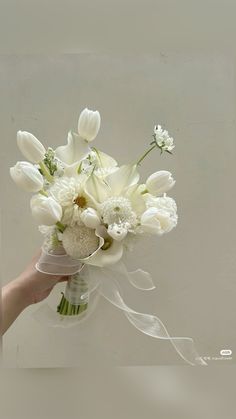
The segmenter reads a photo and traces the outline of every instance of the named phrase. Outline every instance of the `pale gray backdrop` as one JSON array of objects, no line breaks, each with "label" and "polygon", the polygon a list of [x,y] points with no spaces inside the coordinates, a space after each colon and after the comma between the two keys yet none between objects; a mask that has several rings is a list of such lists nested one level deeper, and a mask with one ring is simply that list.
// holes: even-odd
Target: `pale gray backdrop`
[{"label": "pale gray backdrop", "polygon": [[[5,55],[1,56],[0,75],[0,86],[2,103],[0,116],[1,142],[2,271],[4,283],[14,278],[30,259],[43,240],[31,218],[29,207],[29,196],[14,185],[9,176],[9,167],[22,158],[16,146],[16,132],[20,129],[32,132],[46,145],[64,144],[68,129],[75,129],[79,112],[86,106],[100,111],[102,120],[101,129],[96,141],[97,147],[116,157],[120,164],[126,163],[140,155],[148,143],[155,123],[162,123],[175,138],[176,148],[173,156],[154,153],[144,163],[141,169],[143,180],[153,171],[164,169],[171,171],[177,182],[171,193],[178,203],[179,223],[175,230],[162,238],[154,238],[137,247],[130,256],[130,268],[142,267],[152,273],[158,289],[148,294],[127,289],[126,300],[137,309],[156,314],[161,318],[172,335],[193,337],[201,355],[212,358],[211,363],[233,361],[215,361],[213,357],[220,357],[220,349],[235,349],[235,205],[235,69],[233,57],[229,53],[189,51],[184,53],[126,54]],[[35,322],[30,315],[37,307],[28,308],[9,330],[4,339],[4,365],[14,367],[57,367],[85,365],[89,363],[103,365],[161,365],[182,363],[170,343],[146,337],[135,330],[121,313],[101,299],[97,309],[87,322],[69,330],[47,328]]]}]

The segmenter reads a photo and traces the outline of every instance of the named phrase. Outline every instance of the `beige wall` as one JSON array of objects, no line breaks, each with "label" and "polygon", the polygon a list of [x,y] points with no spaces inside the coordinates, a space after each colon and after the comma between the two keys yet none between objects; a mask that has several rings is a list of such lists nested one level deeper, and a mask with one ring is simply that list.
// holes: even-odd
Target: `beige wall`
[{"label": "beige wall", "polygon": [[[7,282],[20,271],[42,240],[33,224],[27,203],[28,195],[20,193],[10,180],[8,169],[19,157],[14,137],[19,128],[31,130],[48,144],[62,143],[68,129],[75,126],[79,111],[85,106],[98,107],[102,115],[102,128],[96,143],[99,147],[117,155],[121,163],[141,152],[155,120],[165,123],[176,139],[177,147],[173,158],[154,156],[141,168],[144,179],[149,170],[163,167],[173,172],[178,182],[173,193],[178,203],[180,219],[178,227],[174,232],[160,240],[153,240],[150,255],[142,255],[142,248],[137,248],[130,258],[130,266],[134,266],[137,260],[155,276],[158,287],[155,293],[127,295],[128,301],[137,307],[158,314],[165,322],[171,333],[193,336],[201,354],[215,357],[223,347],[231,347],[235,358],[235,105],[235,72],[236,0],[69,0],[1,0],[0,27],[0,54],[0,71],[0,86],[2,249],[3,281]],[[162,366],[181,362],[168,343],[151,340],[134,331],[127,323],[123,316],[101,300],[95,315],[84,326],[66,331],[43,328],[31,318],[30,310],[26,311],[9,331],[4,340],[5,365],[14,368],[0,371],[0,417],[6,419],[63,419],[70,416],[86,419],[146,418],[217,419],[235,418],[235,373],[233,368],[221,368],[229,365],[229,361],[211,361],[219,368],[195,369]],[[118,371],[88,368],[88,361],[98,366],[106,364],[149,364],[149,367],[125,368]],[[75,366],[84,363],[86,368],[55,368],[17,369],[13,367],[36,367]],[[76,54],[56,56],[58,51]],[[75,55],[91,50],[91,55]],[[39,56],[43,52],[49,56]]]},{"label": "beige wall", "polygon": [[[233,57],[227,53],[191,52],[183,53],[164,52],[153,54],[120,54],[20,55],[1,56],[0,85],[3,106],[1,110],[2,157],[1,172],[2,185],[1,200],[3,222],[2,241],[3,276],[5,283],[19,273],[41,242],[41,237],[30,216],[28,195],[18,190],[9,177],[9,167],[21,157],[16,145],[15,136],[18,129],[31,131],[46,144],[54,146],[64,143],[68,129],[76,127],[78,113],[85,106],[100,110],[102,121],[101,130],[96,140],[96,146],[115,156],[120,163],[128,162],[141,154],[150,138],[154,123],[164,124],[177,141],[174,156],[159,156],[158,151],[143,163],[141,170],[143,181],[150,172],[160,169],[170,170],[178,182],[171,194],[178,200],[179,224],[176,230],[162,238],[154,238],[137,247],[130,256],[129,265],[134,268],[141,266],[152,273],[157,285],[157,291],[145,294],[127,291],[127,300],[139,309],[157,314],[164,322],[172,335],[193,337],[201,354],[205,356],[218,356],[221,349],[228,348],[235,349],[235,236],[234,164],[235,160],[235,71]],[[148,338],[136,332],[121,313],[101,299],[96,311],[87,322],[68,330],[46,328],[32,320],[31,313],[35,308],[29,309],[19,318],[4,339],[4,358],[6,366],[39,367],[76,366],[96,362],[115,365],[177,364],[181,362],[169,343]]]}]

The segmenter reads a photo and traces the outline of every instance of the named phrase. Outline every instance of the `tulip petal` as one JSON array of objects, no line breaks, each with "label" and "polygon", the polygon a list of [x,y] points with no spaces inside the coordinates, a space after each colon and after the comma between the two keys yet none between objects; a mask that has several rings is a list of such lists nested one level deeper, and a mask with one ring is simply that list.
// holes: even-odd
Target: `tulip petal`
[{"label": "tulip petal", "polygon": [[26,131],[18,131],[17,134],[17,144],[19,149],[23,155],[28,160],[33,163],[38,163],[43,160],[46,151],[42,143],[32,134]]}]

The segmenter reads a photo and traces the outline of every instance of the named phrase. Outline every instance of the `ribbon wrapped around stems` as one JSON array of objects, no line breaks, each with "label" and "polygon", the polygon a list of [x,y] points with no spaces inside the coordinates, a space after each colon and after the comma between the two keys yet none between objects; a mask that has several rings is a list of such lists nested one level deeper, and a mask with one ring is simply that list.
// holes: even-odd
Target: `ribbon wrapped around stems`
[{"label": "ribbon wrapped around stems", "polygon": [[[81,297],[89,300],[89,305],[95,305],[98,294],[102,296],[114,306],[121,310],[132,325],[141,332],[154,338],[169,340],[182,359],[191,365],[207,365],[205,361],[200,357],[195,347],[193,339],[188,337],[171,337],[168,332],[165,326],[157,316],[136,311],[127,305],[122,296],[121,284],[123,280],[129,281],[131,285],[140,290],[151,290],[155,288],[150,274],[140,269],[133,272],[128,272],[126,266],[121,262],[103,268],[90,265],[83,265],[78,261],[73,259],[66,254],[62,248],[56,252],[49,252],[43,247],[41,257],[36,265],[36,269],[41,272],[54,275],[73,275],[79,272],[79,277],[87,283],[86,294],[77,296],[77,289],[73,280],[69,279],[66,289],[65,295],[70,302],[79,303]],[[66,327],[75,325],[81,322],[81,316],[62,316],[52,309],[47,304],[43,304],[34,314],[34,318],[39,321],[55,327]],[[86,318],[89,312],[84,311],[82,319]]]}]

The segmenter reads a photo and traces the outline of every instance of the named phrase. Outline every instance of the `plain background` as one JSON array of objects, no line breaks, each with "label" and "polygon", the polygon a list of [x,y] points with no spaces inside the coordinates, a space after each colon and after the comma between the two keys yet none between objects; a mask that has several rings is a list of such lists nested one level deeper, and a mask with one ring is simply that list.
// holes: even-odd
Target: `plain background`
[{"label": "plain background", "polygon": [[[127,295],[129,302],[158,314],[171,333],[193,336],[200,354],[215,357],[225,347],[235,350],[235,268],[234,254],[235,208],[234,173],[235,151],[235,53],[234,49],[236,5],[234,1],[157,0],[137,1],[117,1],[99,0],[92,3],[81,1],[9,1],[1,1],[1,66],[1,157],[2,259],[3,282],[7,282],[21,270],[42,239],[31,221],[27,198],[10,181],[8,169],[20,156],[16,148],[15,135],[18,128],[31,130],[46,144],[57,144],[63,141],[69,128],[75,127],[79,112],[85,105],[100,109],[102,117],[102,127],[96,144],[122,161],[141,152],[155,120],[165,124],[176,140],[176,150],[173,158],[154,156],[142,167],[143,178],[156,166],[172,171],[177,181],[173,194],[178,204],[180,219],[178,228],[160,241],[153,241],[150,255],[143,255],[142,249],[136,249],[129,262],[133,267],[137,259],[154,274],[158,285],[157,293],[136,296]],[[71,330],[66,334],[45,329],[33,321],[29,310],[16,322],[4,340],[5,366],[34,367],[74,366],[93,360],[108,364],[164,365],[160,368],[130,369],[121,381],[121,387],[115,385],[116,377],[103,372],[74,370],[29,370],[19,375],[1,373],[4,384],[1,405],[4,419],[21,418],[64,417],[72,412],[84,418],[120,416],[132,418],[164,415],[161,401],[175,416],[204,417],[206,396],[221,377],[228,392],[233,385],[222,367],[202,391],[202,398],[195,387],[189,386],[191,373],[181,378],[180,371],[168,373],[167,365],[181,362],[168,343],[150,340],[136,333],[116,311],[102,302],[83,330]],[[212,413],[215,403],[211,398],[207,417],[232,417],[224,410],[221,415],[219,407]],[[211,361],[224,367],[231,361]],[[218,401],[226,394],[220,387]],[[61,55],[62,51],[76,55]]]}]

